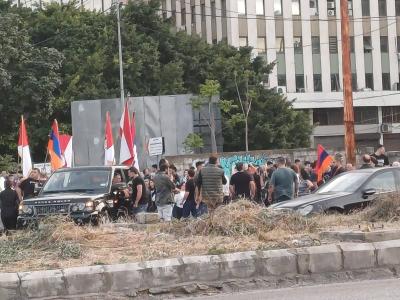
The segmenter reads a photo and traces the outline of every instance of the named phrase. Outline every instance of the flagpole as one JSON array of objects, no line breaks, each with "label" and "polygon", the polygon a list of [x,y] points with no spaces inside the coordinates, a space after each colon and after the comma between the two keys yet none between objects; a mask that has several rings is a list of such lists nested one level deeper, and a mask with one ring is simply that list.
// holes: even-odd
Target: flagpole
[{"label": "flagpole", "polygon": [[121,109],[123,108],[125,103],[124,94],[124,86],[123,75],[122,46],[121,30],[120,9],[121,5],[120,0],[116,0],[117,8],[117,20],[118,34],[118,38],[119,58],[119,63],[120,83],[120,91],[121,105]]}]

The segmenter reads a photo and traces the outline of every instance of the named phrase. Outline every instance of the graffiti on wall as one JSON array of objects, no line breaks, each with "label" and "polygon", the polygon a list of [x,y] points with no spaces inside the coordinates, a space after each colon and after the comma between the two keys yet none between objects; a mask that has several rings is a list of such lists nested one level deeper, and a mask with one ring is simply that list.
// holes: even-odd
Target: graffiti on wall
[{"label": "graffiti on wall", "polygon": [[255,166],[260,166],[264,164],[265,164],[268,159],[268,157],[264,155],[258,155],[256,156],[248,154],[244,154],[246,155],[236,155],[224,157],[224,156],[220,157],[219,162],[220,160],[220,164],[224,170],[226,176],[229,178],[231,177],[233,169],[235,168],[236,163],[243,162],[241,163],[247,164],[251,164]]}]

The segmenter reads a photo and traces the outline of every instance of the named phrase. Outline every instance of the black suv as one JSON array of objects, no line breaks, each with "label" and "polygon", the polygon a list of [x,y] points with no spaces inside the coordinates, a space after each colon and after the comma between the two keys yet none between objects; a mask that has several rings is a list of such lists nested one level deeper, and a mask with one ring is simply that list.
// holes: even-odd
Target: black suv
[{"label": "black suv", "polygon": [[[121,166],[103,166],[101,167],[80,167],[56,170],[51,176],[40,191],[37,197],[24,200],[20,203],[18,221],[18,225],[23,227],[31,222],[50,215],[68,215],[77,223],[81,224],[90,222],[96,224],[110,218],[116,214],[114,204],[118,201],[116,196],[119,190],[126,188],[127,167]],[[113,184],[113,177],[115,173],[119,173],[122,178],[122,183]]]}]

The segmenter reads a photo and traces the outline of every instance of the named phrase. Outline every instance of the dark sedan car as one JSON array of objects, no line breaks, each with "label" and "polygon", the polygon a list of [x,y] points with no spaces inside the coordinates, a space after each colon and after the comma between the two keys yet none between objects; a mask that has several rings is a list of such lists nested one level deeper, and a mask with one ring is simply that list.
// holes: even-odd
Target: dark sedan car
[{"label": "dark sedan car", "polygon": [[274,210],[285,210],[296,211],[305,216],[315,213],[332,212],[347,212],[364,206],[368,203],[386,194],[396,193],[400,191],[400,168],[389,168],[365,169],[352,171],[341,174],[331,180],[319,188],[315,193],[292,200],[277,203],[271,206]]}]

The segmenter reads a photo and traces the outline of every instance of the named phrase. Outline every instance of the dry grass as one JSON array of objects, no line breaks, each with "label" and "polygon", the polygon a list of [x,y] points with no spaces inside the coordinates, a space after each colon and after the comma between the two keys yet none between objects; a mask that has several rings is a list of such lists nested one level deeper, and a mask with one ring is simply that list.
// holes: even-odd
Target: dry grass
[{"label": "dry grass", "polygon": [[318,235],[320,231],[335,229],[358,229],[369,228],[371,221],[385,223],[385,228],[400,228],[400,223],[397,218],[400,214],[400,198],[392,198],[376,204],[361,212],[349,215],[320,215],[309,218],[305,218],[297,214],[279,214],[243,200],[217,209],[211,218],[151,225],[147,229],[137,230],[109,225],[100,227],[78,226],[64,219],[46,219],[36,231],[30,229],[13,233],[10,237],[1,237],[0,242],[0,272],[6,272],[62,268],[75,266],[132,262],[190,255],[219,254],[239,251],[296,247],[303,244],[298,241],[306,241],[308,245],[319,244]]}]

